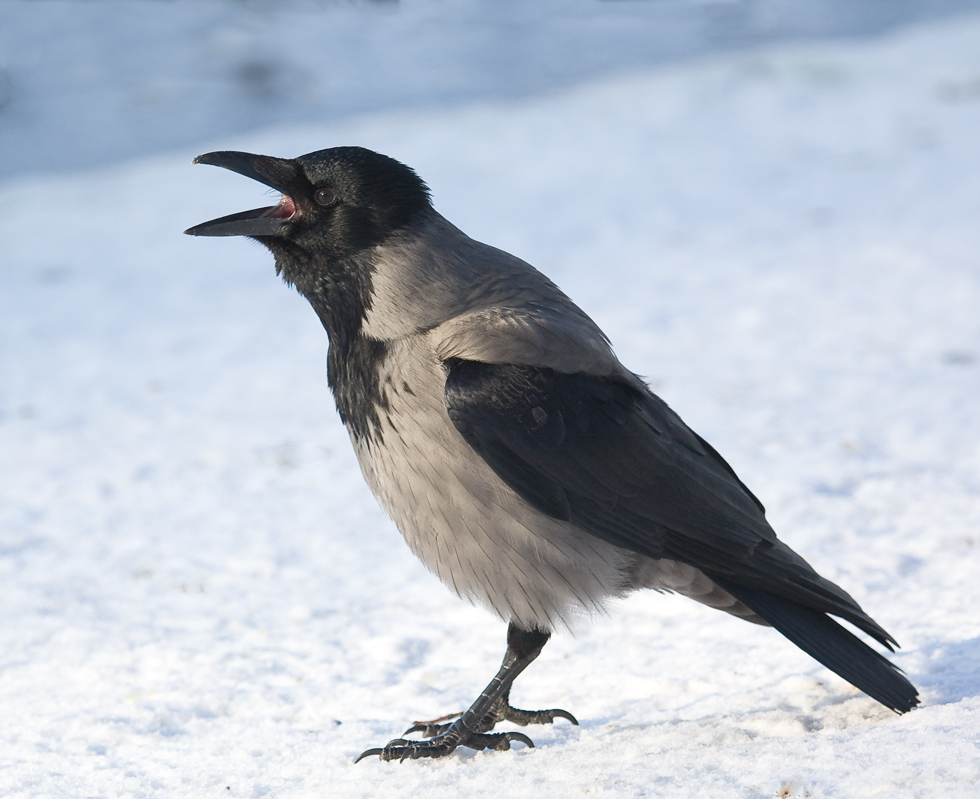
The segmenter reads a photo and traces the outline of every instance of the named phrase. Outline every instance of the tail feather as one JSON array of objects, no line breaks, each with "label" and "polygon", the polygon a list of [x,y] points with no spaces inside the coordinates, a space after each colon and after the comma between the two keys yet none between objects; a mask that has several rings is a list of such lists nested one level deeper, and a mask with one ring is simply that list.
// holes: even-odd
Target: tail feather
[{"label": "tail feather", "polygon": [[790,601],[758,589],[735,585],[716,579],[719,584],[795,644],[828,668],[882,704],[899,713],[905,713],[919,704],[918,691],[903,675],[901,670],[823,612]]}]

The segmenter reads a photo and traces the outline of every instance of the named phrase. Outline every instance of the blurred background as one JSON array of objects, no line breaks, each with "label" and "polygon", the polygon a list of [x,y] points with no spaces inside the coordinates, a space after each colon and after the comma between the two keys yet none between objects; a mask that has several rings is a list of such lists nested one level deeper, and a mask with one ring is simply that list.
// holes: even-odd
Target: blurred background
[{"label": "blurred background", "polygon": [[285,123],[331,122],[353,115],[399,109],[421,111],[490,100],[512,100],[670,62],[781,41],[870,37],[898,27],[980,8],[980,0],[535,0],[376,0],[145,0],[139,3],[116,0],[5,0],[0,6],[0,177],[93,166]]}]

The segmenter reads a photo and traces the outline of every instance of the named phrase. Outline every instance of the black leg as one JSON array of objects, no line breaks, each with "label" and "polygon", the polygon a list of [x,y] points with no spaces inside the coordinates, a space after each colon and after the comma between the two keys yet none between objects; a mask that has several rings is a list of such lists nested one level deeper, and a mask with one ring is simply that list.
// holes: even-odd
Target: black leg
[{"label": "black leg", "polygon": [[[519,741],[530,747],[535,745],[526,735],[514,732],[487,734],[499,721],[511,721],[523,726],[529,723],[551,723],[557,717],[565,718],[577,725],[575,718],[563,710],[524,711],[511,708],[508,701],[511,686],[516,678],[539,654],[550,637],[550,633],[524,630],[511,623],[507,634],[508,648],[502,664],[497,674],[471,707],[462,714],[453,714],[431,722],[416,722],[408,732],[420,731],[430,739],[423,741],[410,741],[403,738],[392,740],[383,748],[370,749],[361,754],[355,762],[375,754],[382,760],[400,760],[447,756],[460,745],[476,749],[508,750],[512,741]],[[457,716],[456,720],[447,724],[440,723]]]}]

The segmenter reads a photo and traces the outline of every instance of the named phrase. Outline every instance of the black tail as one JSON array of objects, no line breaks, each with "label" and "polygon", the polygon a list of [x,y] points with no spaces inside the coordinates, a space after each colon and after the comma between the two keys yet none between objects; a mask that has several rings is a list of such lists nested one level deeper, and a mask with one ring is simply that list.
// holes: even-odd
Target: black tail
[{"label": "black tail", "polygon": [[728,591],[795,644],[828,668],[882,704],[899,713],[905,713],[919,704],[918,691],[903,675],[901,670],[823,612],[790,601],[758,589],[735,585],[716,580]]}]

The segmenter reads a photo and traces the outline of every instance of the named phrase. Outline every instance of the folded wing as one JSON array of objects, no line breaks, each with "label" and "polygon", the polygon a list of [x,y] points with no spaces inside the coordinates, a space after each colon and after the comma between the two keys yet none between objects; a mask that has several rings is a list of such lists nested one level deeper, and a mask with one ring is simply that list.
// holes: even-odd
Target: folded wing
[{"label": "folded wing", "polygon": [[699,569],[815,658],[887,706],[903,712],[918,703],[915,690],[888,661],[824,614],[833,614],[850,622],[889,648],[896,642],[841,589],[818,575],[802,558],[777,539],[764,514],[764,508],[714,449],[688,428],[662,400],[628,380],[579,373],[569,374],[541,367],[450,359],[445,394],[447,411],[458,431],[506,484],[540,512],[575,525],[615,545],[651,558],[677,560]]}]

